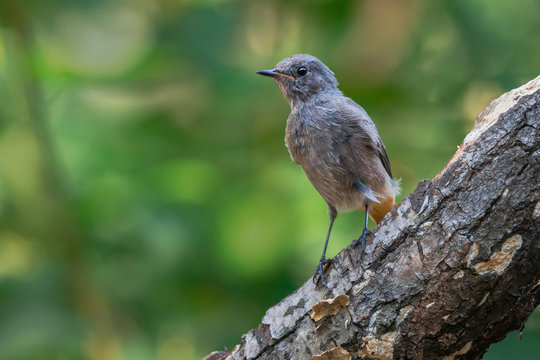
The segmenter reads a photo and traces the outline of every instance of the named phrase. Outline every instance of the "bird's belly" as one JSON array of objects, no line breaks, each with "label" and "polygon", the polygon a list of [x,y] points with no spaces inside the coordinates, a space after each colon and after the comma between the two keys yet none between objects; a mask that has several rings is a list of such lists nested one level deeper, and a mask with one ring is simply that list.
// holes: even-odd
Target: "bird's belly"
[{"label": "bird's belly", "polygon": [[[314,141],[304,143],[286,138],[287,145],[291,156],[296,162],[302,166],[308,178],[312,184],[328,204],[332,206],[341,212],[345,212],[358,209],[364,211],[366,207],[366,203],[370,202],[369,197],[354,185],[354,182],[361,179],[354,178],[351,171],[347,171],[343,166],[338,152],[332,151],[328,151],[328,147],[313,146]],[[379,194],[386,194],[385,185],[374,188],[370,186],[371,190]],[[374,185],[373,180],[370,185]]]},{"label": "bird's belly", "polygon": [[324,199],[328,203],[334,207],[339,211],[344,212],[359,209],[365,211],[366,196],[360,191],[353,186],[354,179],[333,172],[329,169],[322,168],[316,169],[307,167],[303,167],[307,176],[311,183]]},{"label": "bird's belly", "polygon": [[365,211],[365,205],[367,201],[366,197],[362,192],[355,189],[349,189],[351,190],[341,192],[340,194],[335,194],[329,201],[337,210],[341,212],[345,212],[352,211],[357,209]]},{"label": "bird's belly", "polygon": [[357,191],[355,195],[351,198],[347,198],[341,199],[341,202],[337,202],[335,206],[338,211],[343,212],[353,211],[358,209],[362,211],[365,211],[366,198],[361,192]]},{"label": "bird's belly", "polygon": [[[314,182],[308,174],[308,177],[316,189],[328,204],[332,205],[338,212],[346,212],[356,210],[366,211],[366,204],[369,204],[369,216],[378,224],[382,219],[391,209],[395,203],[394,201],[395,193],[385,189],[377,194],[378,201],[374,202],[366,194],[349,183],[336,181],[331,175],[323,182],[319,176]],[[335,181],[327,181],[332,178]]]}]

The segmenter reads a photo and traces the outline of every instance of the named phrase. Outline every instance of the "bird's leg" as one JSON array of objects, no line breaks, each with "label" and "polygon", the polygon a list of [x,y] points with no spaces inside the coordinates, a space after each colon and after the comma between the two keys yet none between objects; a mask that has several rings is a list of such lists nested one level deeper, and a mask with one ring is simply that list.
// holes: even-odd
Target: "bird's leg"
[{"label": "bird's leg", "polygon": [[332,227],[337,214],[336,210],[332,207],[329,206],[330,223],[329,226],[324,246],[320,261],[315,270],[313,277],[313,282],[316,283],[316,276],[319,271],[320,273],[320,279],[323,285],[329,290],[330,290],[324,278],[324,265],[332,260],[326,259],[326,252]]},{"label": "bird's leg", "polygon": [[369,204],[370,203],[366,204],[365,219],[365,226],[362,233],[358,239],[354,242],[353,246],[357,246],[360,242],[361,244],[361,255],[364,251],[365,247],[365,243],[367,235],[373,233],[368,229],[369,211]]}]

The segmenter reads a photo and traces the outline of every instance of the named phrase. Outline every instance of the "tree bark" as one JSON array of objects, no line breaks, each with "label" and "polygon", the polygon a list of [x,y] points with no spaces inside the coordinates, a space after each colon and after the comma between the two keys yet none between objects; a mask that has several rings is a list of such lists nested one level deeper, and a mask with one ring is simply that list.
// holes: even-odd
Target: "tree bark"
[{"label": "tree bark", "polygon": [[540,76],[528,83],[501,96],[492,102],[477,118],[475,125],[441,173],[432,180],[421,181],[416,190],[391,211],[368,239],[365,254],[350,246],[340,252],[325,270],[331,292],[309,279],[300,288],[267,311],[260,325],[243,336],[242,342],[230,352],[211,353],[206,359],[480,359],[490,345],[503,339],[508,332],[521,328],[540,300]]}]

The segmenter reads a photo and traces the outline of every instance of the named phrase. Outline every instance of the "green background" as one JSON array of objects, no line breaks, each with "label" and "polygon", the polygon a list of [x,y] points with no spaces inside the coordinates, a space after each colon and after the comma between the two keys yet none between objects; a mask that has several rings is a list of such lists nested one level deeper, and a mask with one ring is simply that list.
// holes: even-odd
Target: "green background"
[{"label": "green background", "polygon": [[[284,127],[289,108],[273,81],[256,75],[255,70],[272,68],[281,59],[295,53],[310,53],[320,58],[334,71],[344,93],[362,105],[373,118],[386,145],[395,176],[402,179],[403,195],[410,193],[420,179],[431,178],[442,169],[473,124],[475,117],[493,98],[538,76],[540,60],[540,2],[535,0],[383,1],[262,1],[98,0],[0,1],[0,347],[0,359],[199,359],[211,351],[239,344],[241,334],[258,325],[266,309],[301,285],[312,274],[320,254],[328,222],[326,205],[284,149]],[[515,332],[489,350],[486,359],[539,359],[540,349],[540,317],[537,311],[528,321],[521,342]],[[363,213],[355,212],[338,216],[328,254],[332,257],[361,233]]]}]

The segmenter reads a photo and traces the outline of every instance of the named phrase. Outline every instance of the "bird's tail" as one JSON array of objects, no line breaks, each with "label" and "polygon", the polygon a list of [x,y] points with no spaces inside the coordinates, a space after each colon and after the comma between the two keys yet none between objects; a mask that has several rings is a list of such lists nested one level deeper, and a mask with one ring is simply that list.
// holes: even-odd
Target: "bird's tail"
[{"label": "bird's tail", "polygon": [[401,179],[396,179],[392,178],[391,181],[392,188],[394,192],[394,198],[400,194],[401,192],[401,188],[400,183],[401,185]]},{"label": "bird's tail", "polygon": [[377,225],[392,208],[395,204],[394,197],[388,197],[378,203],[372,202],[369,207],[369,215]]},{"label": "bird's tail", "polygon": [[395,204],[395,197],[399,195],[400,191],[400,179],[395,179],[391,178],[391,188],[386,190],[386,194],[379,196],[378,202],[371,202],[369,208],[369,216],[378,224],[384,217],[392,208]]}]

